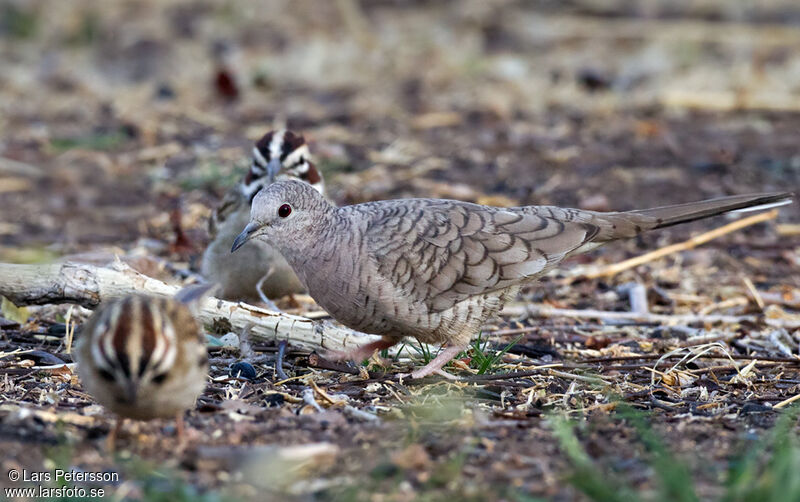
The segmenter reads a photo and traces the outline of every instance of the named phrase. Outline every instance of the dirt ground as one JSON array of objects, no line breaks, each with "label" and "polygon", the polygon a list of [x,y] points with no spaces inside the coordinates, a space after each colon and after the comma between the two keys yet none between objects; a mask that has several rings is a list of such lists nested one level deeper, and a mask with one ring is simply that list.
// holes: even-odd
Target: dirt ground
[{"label": "dirt ground", "polygon": [[[205,222],[212,208],[243,173],[253,141],[273,127],[286,126],[306,136],[333,200],[341,204],[396,197],[446,197],[496,205],[553,204],[599,210],[622,210],[752,192],[800,188],[800,8],[794,2],[512,1],[228,1],[54,2],[1,0],[0,5],[0,262],[42,263],[68,256],[104,265],[117,254],[136,262],[141,271],[177,284],[196,264],[208,239]],[[482,332],[491,353],[519,338],[486,375],[476,375],[477,349],[448,370],[464,378],[455,384],[435,377],[412,385],[389,377],[409,367],[402,361],[366,377],[351,368],[323,369],[291,346],[284,363],[291,380],[278,384],[275,346],[254,346],[252,353],[212,345],[210,385],[187,417],[189,443],[178,447],[172,422],[128,423],[115,455],[102,449],[114,419],[81,391],[65,342],[67,305],[31,307],[22,312],[4,302],[0,331],[0,486],[16,486],[4,474],[11,469],[45,471],[60,468],[120,473],[118,482],[101,485],[117,500],[259,499],[338,500],[585,500],[563,432],[563,416],[574,420],[577,442],[587,458],[650,500],[658,490],[658,469],[634,422],[618,411],[629,406],[644,413],[649,426],[689,471],[700,500],[721,498],[731,461],[768,434],[790,398],[800,393],[800,203],[781,208],[779,217],[611,276],[588,278],[593,265],[612,264],[725,224],[725,217],[667,229],[572,259],[556,272],[528,288]],[[631,284],[645,291],[651,319],[634,321],[573,311],[630,312]],[[231,366],[245,359],[257,370],[253,379],[230,377]],[[554,314],[525,310],[531,305],[571,310]],[[278,304],[297,314],[318,309],[310,303],[294,311],[283,299]],[[73,308],[71,323],[84,321],[89,312]],[[302,399],[309,388],[319,408]]]}]

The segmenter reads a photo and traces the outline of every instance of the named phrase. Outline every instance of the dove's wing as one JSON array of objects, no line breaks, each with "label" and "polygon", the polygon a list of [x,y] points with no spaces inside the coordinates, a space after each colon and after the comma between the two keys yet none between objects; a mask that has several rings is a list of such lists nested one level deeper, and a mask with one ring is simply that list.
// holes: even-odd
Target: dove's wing
[{"label": "dove's wing", "polygon": [[487,207],[455,201],[416,199],[394,203],[390,202],[370,206],[370,220],[365,237],[369,253],[378,265],[379,273],[388,279],[400,292],[417,302],[426,304],[430,312],[441,312],[468,298],[511,286],[540,276],[564,259],[568,254],[578,251],[602,233],[609,222],[597,220],[596,213],[541,206],[508,209]]}]

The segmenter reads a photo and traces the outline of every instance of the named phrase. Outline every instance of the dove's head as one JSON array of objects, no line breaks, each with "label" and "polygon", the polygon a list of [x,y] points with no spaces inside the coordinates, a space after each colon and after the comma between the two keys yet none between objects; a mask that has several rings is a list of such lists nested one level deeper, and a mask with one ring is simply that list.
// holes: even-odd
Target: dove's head
[{"label": "dove's head", "polygon": [[250,221],[233,243],[232,253],[249,240],[255,238],[260,238],[269,242],[283,252],[287,248],[292,248],[292,243],[303,242],[313,235],[315,230],[324,224],[335,209],[316,189],[307,183],[296,181],[276,181],[258,192],[252,203]]}]

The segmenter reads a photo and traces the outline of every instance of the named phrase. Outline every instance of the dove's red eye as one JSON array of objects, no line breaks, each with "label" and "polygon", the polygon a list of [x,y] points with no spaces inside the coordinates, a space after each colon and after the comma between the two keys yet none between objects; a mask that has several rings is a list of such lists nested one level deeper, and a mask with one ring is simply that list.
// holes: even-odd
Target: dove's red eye
[{"label": "dove's red eye", "polygon": [[292,209],[290,205],[288,204],[284,204],[279,207],[278,212],[278,216],[282,218],[285,218],[291,214]]}]

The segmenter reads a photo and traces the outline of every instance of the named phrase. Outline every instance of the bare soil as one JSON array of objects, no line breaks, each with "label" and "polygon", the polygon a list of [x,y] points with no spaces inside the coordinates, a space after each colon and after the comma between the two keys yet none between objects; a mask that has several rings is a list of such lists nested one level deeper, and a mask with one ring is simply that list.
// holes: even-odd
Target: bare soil
[{"label": "bare soil", "polygon": [[[198,267],[210,209],[242,173],[253,141],[272,127],[284,125],[307,136],[333,199],[341,204],[409,196],[460,198],[493,205],[552,204],[602,210],[622,210],[752,192],[800,188],[799,108],[800,9],[788,0],[739,11],[725,2],[602,2],[537,3],[499,2],[280,2],[258,7],[248,2],[68,3],[3,1],[0,36],[0,261],[39,262],[70,256],[103,264],[125,255],[143,272],[175,282]],[[211,346],[212,375],[207,389],[187,418],[189,440],[179,448],[170,422],[128,423],[115,455],[102,450],[114,418],[84,394],[75,374],[59,365],[72,362],[65,343],[67,306],[30,307],[22,318],[4,306],[0,326],[0,483],[9,469],[48,470],[60,466],[121,472],[121,482],[106,487],[112,496],[135,499],[217,493],[236,498],[393,500],[425,498],[582,500],[567,478],[573,467],[552,430],[553,415],[577,420],[579,441],[588,455],[646,495],[655,489],[655,475],[636,430],[614,410],[623,402],[648,413],[650,424],[679,459],[687,463],[703,499],[721,495],[721,475],[732,459],[771,427],[781,411],[773,406],[799,393],[800,235],[796,229],[800,208],[795,202],[773,220],[605,279],[575,279],[571,273],[590,263],[614,263],[722,224],[724,218],[654,232],[571,260],[561,270],[525,290],[511,308],[540,303],[564,309],[631,310],[626,285],[643,285],[653,314],[756,316],[742,322],[625,322],[586,318],[506,315],[484,328],[493,351],[522,336],[485,379],[454,383],[437,378],[405,385],[381,374],[408,370],[408,364],[372,365],[373,377],[314,367],[307,353],[289,350],[284,365],[292,379],[280,384],[274,373],[276,346],[256,346],[251,353]],[[302,466],[285,459],[292,446],[325,443],[319,452],[299,454]],[[249,380],[229,376],[233,363],[252,362],[258,376]],[[450,372],[472,374],[468,355]],[[89,312],[73,309],[71,320],[84,321]],[[320,410],[302,399],[309,387]]]}]

